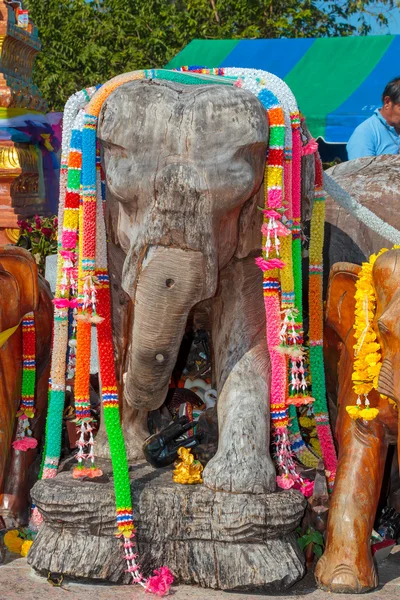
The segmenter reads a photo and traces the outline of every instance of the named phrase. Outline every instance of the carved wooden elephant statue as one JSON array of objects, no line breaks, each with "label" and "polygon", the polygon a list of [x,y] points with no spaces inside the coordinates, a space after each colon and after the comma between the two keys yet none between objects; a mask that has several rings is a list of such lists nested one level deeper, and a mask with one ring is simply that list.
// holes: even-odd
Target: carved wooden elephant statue
[{"label": "carved wooden elephant statue", "polygon": [[[142,446],[147,435],[147,413],[161,406],[166,397],[170,379],[189,317],[198,311],[209,316],[213,350],[213,385],[218,391],[219,444],[217,453],[204,470],[204,484],[210,488],[241,493],[263,493],[275,490],[275,472],[269,453],[268,405],[270,368],[266,337],[262,274],[254,262],[261,249],[261,212],[256,208],[264,203],[262,184],[269,127],[263,108],[257,98],[245,90],[216,85],[189,86],[161,81],[132,81],[115,90],[105,102],[100,115],[97,134],[102,147],[107,189],[107,222],[109,246],[109,269],[112,283],[114,339],[119,380],[123,387],[123,425],[129,461],[143,457]],[[96,454],[107,457],[104,431],[99,430]],[[125,123],[135,123],[135,127],[127,127]]]},{"label": "carved wooden elephant statue", "polygon": [[326,321],[329,332],[329,347],[340,352],[338,372],[338,414],[336,432],[339,448],[339,461],[329,514],[326,549],[316,568],[316,578],[319,586],[327,591],[349,593],[361,593],[375,588],[378,582],[370,547],[370,539],[380,494],[388,446],[397,442],[399,429],[397,404],[400,398],[400,370],[399,366],[400,322],[398,315],[400,280],[400,250],[390,250],[379,256],[374,265],[372,274],[377,303],[373,327],[381,346],[382,362],[377,391],[372,390],[368,395],[372,407],[379,408],[379,415],[373,420],[351,419],[345,407],[356,404],[356,395],[353,389],[352,377],[355,339],[353,330],[355,306],[355,286],[361,267],[350,263],[338,263],[331,269],[326,307]]},{"label": "carved wooden elephant statue", "polygon": [[38,447],[24,451],[16,450],[11,446],[16,430],[16,415],[21,399],[22,355],[22,333],[21,320],[28,313],[34,311],[36,328],[36,384],[35,415],[31,422],[32,435],[38,440],[41,438],[46,416],[53,310],[50,291],[44,279],[38,277],[36,264],[29,252],[14,246],[0,247],[0,416],[0,517],[6,527],[27,521],[29,505],[29,491],[34,482],[32,475],[32,467],[37,455]]}]

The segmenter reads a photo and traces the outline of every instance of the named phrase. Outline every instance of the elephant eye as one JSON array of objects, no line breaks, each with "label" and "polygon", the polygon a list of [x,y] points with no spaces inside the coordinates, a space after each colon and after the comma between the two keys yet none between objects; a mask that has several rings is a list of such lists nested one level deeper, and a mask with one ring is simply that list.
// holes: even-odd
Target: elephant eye
[{"label": "elephant eye", "polygon": [[391,332],[390,331],[389,329],[382,320],[378,320],[378,327],[379,331],[383,334],[387,334]]}]

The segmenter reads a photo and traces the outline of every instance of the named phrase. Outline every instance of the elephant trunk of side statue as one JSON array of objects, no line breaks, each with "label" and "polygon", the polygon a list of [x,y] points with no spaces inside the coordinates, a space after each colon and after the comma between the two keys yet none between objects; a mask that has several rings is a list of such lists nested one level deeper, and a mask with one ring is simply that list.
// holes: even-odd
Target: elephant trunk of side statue
[{"label": "elephant trunk of side statue", "polygon": [[[398,369],[395,369],[393,365],[396,364],[397,358],[397,353],[387,352],[380,371],[378,383],[378,392],[383,395],[396,401],[399,406],[398,395],[396,392],[399,388],[400,381],[397,381],[397,377]],[[399,465],[400,463],[400,413],[398,409],[398,431],[397,435],[398,443],[397,447],[398,451]]]},{"label": "elephant trunk of side statue", "polygon": [[202,252],[159,246],[149,247],[138,272],[137,283],[132,297],[134,309],[131,339],[125,384],[125,397],[129,405],[138,409],[155,410],[164,402],[172,372],[175,365],[190,309],[204,298],[204,258]]}]

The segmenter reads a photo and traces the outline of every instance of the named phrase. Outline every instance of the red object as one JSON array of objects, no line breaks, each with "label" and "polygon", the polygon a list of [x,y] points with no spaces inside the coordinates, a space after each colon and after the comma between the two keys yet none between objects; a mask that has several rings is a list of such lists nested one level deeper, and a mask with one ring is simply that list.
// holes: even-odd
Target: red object
[{"label": "red object", "polygon": [[371,550],[374,557],[377,563],[379,563],[389,556],[393,547],[397,544],[395,540],[383,540],[383,541],[371,545]]},{"label": "red object", "polygon": [[28,10],[18,9],[17,10],[17,23],[18,27],[20,27],[24,29],[27,29],[29,24],[29,14]]},{"label": "red object", "polygon": [[372,553],[373,555],[378,551],[389,546],[393,546],[396,545],[396,541],[391,539],[389,540],[384,540],[381,542],[374,543],[371,547]]}]

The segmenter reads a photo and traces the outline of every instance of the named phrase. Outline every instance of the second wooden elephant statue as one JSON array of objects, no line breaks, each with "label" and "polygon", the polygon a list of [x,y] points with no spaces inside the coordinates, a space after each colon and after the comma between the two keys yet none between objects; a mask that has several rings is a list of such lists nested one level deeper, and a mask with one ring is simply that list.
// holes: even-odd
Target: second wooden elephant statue
[{"label": "second wooden elephant statue", "polygon": [[21,399],[21,387],[23,362],[22,329],[21,321],[25,315],[33,312],[36,329],[36,393],[35,412],[30,424],[33,438],[40,441],[43,432],[47,407],[47,394],[50,363],[52,320],[53,311],[50,290],[44,279],[38,277],[36,263],[27,251],[14,246],[0,247],[0,520],[0,525],[8,527],[27,522],[29,507],[29,489],[35,483],[32,468],[38,453],[38,447],[24,451],[13,448],[12,443],[15,438],[17,423],[16,416]]},{"label": "second wooden elephant statue", "polygon": [[[379,584],[371,553],[370,540],[381,489],[388,446],[397,443],[399,434],[398,417],[398,403],[400,399],[400,322],[399,317],[400,271],[400,249],[394,249],[379,255],[374,264],[370,264],[370,289],[357,292],[364,303],[366,321],[371,327],[371,340],[375,337],[374,346],[379,344],[382,362],[377,387],[368,393],[370,408],[380,411],[372,420],[363,418],[364,412],[357,409],[357,396],[353,388],[358,379],[353,375],[356,343],[354,328],[356,305],[356,284],[361,270],[360,266],[348,263],[337,263],[331,270],[327,300],[326,317],[330,340],[340,351],[338,391],[338,414],[336,433],[339,446],[339,462],[329,515],[326,550],[316,568],[316,576],[319,586],[331,592],[360,593],[374,589]],[[351,418],[347,407],[353,415],[359,414],[360,418]],[[366,336],[366,330],[360,334]]]}]

